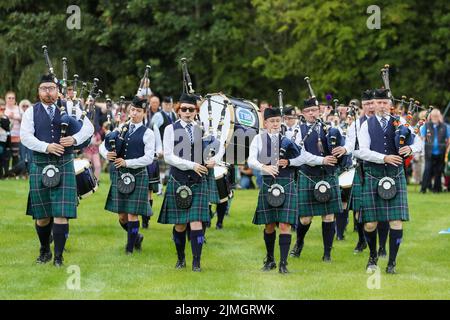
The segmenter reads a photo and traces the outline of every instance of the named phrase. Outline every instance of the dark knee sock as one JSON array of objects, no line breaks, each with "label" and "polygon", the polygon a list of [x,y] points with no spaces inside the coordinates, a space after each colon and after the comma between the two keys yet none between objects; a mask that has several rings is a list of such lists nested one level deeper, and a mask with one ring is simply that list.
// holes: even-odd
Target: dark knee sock
[{"label": "dark knee sock", "polygon": [[264,230],[264,239],[266,247],[267,255],[269,257],[273,259],[274,257],[274,249],[276,237],[276,231],[270,234],[266,233],[266,230]]},{"label": "dark knee sock", "polygon": [[386,248],[386,244],[389,231],[390,228],[389,223],[390,222],[379,222],[377,226],[379,239],[379,247]]},{"label": "dark knee sock", "polygon": [[176,231],[175,226],[173,229],[173,239],[175,243],[176,248],[179,261],[180,260],[184,260],[185,258],[185,254],[186,234],[186,230],[185,230],[181,232]]},{"label": "dark knee sock", "polygon": [[192,253],[194,262],[195,262],[199,263],[201,258],[202,248],[202,247],[204,240],[204,235],[203,230],[191,230],[190,234],[191,244]]},{"label": "dark knee sock", "polygon": [[402,241],[403,234],[403,230],[398,230],[390,229],[389,242],[389,262],[387,263],[391,264],[395,263],[400,244]]},{"label": "dark knee sock", "polygon": [[366,242],[366,240],[364,236],[364,224],[359,222],[358,222],[356,226],[357,226],[358,236],[359,237],[358,242],[362,243]]},{"label": "dark knee sock", "polygon": [[336,226],[336,233],[338,237],[342,238],[344,235],[345,228],[347,223],[348,215],[348,211],[344,209],[342,212],[336,215],[336,222],[335,220]]},{"label": "dark knee sock", "polygon": [[331,222],[322,222],[322,231],[324,250],[324,255],[330,255],[332,247],[334,235],[335,227],[335,222],[333,221]]},{"label": "dark knee sock", "polygon": [[223,224],[224,217],[227,209],[228,202],[223,202],[225,203],[221,203],[217,204],[217,210],[216,208],[217,216],[217,224]]},{"label": "dark knee sock", "polygon": [[36,231],[38,235],[41,246],[41,247],[47,249],[45,250],[50,250],[50,236],[52,229],[52,224],[51,222],[45,226],[38,226],[37,223],[35,225]]},{"label": "dark knee sock", "polygon": [[119,223],[123,229],[127,232],[128,232],[128,222],[122,223],[119,219]]},{"label": "dark knee sock", "polygon": [[297,242],[296,240],[297,245],[303,245],[305,236],[309,229],[311,225],[311,221],[309,224],[305,225],[302,224],[301,221],[300,221],[297,227],[296,234],[297,232]]},{"label": "dark knee sock", "polygon": [[377,257],[377,251],[376,247],[377,243],[377,230],[375,230],[371,232],[364,230],[365,237],[369,248],[370,250],[370,256],[373,257]]},{"label": "dark knee sock", "polygon": [[53,226],[54,249],[55,257],[57,257],[62,256],[67,238],[68,238],[69,230],[69,225],[67,224],[58,224],[54,223]]},{"label": "dark knee sock", "polygon": [[280,234],[279,236],[280,256],[280,262],[282,263],[286,263],[288,255],[291,242],[291,234]]},{"label": "dark knee sock", "polygon": [[139,230],[139,225],[140,225],[139,221],[128,221],[128,232],[127,251],[132,253],[135,245]]}]

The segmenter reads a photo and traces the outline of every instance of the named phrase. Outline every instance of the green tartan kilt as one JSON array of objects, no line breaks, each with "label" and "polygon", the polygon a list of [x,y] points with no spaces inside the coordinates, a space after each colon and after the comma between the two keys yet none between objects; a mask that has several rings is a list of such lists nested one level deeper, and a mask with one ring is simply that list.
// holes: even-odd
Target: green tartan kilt
[{"label": "green tartan kilt", "polygon": [[[336,173],[333,175],[307,176],[299,169],[299,175],[297,187],[298,197],[298,211],[300,217],[313,216],[321,216],[331,214],[337,214],[343,211],[338,177]],[[324,203],[318,202],[314,197],[313,191],[316,183],[322,180],[326,181],[330,184],[331,190],[331,196],[329,201]]]},{"label": "green tartan kilt", "polygon": [[[398,220],[404,221],[408,221],[409,217],[407,195],[407,189],[406,180],[403,167],[396,168],[386,167],[386,172],[384,168],[377,168],[367,165],[364,168],[364,184],[362,188],[362,207],[363,213],[362,218],[364,223],[369,222],[378,222]],[[397,194],[393,199],[385,200],[378,195],[377,190],[379,180],[387,175],[393,179],[394,179],[397,189]]]},{"label": "green tartan kilt", "polygon": [[199,183],[189,186],[191,189],[193,198],[191,207],[187,209],[181,209],[176,206],[176,189],[182,185],[171,176],[168,182],[163,203],[161,207],[158,223],[165,224],[185,224],[198,221],[209,222],[211,218],[209,212],[209,200],[210,202],[209,184],[207,178],[204,178],[201,183]]},{"label": "green tartan kilt", "polygon": [[214,174],[214,170],[212,169],[208,169],[208,175],[207,177],[209,192],[210,199],[209,200],[210,203],[219,203],[219,195],[217,185]]},{"label": "green tartan kilt", "polygon": [[118,170],[113,167],[110,171],[111,184],[105,206],[105,209],[114,213],[124,213],[145,216],[152,216],[152,210],[149,203],[148,196],[148,177],[147,170],[145,167],[136,169],[122,168],[120,170],[120,174],[128,172],[134,175],[135,179],[135,188],[133,192],[129,194],[123,194],[119,192],[117,188],[118,174]]},{"label": "green tartan kilt", "polygon": [[[275,223],[285,223],[293,225],[296,224],[298,217],[298,213],[297,209],[298,201],[295,178],[293,177],[278,177],[274,179],[271,177],[264,177],[262,187],[259,192],[258,198],[258,202],[254,217],[253,218],[253,223],[257,225]],[[277,183],[283,186],[286,197],[283,206],[276,208],[270,206],[267,200],[268,190],[272,183]]]},{"label": "green tartan kilt", "polygon": [[352,193],[349,209],[350,209],[356,212],[360,211],[362,203],[362,192],[361,177],[357,170],[356,169],[355,174],[353,181],[352,189],[351,193]]},{"label": "green tartan kilt", "polygon": [[[76,218],[77,214],[76,209],[78,204],[76,178],[74,167],[72,154],[67,154],[60,157],[53,155],[34,152],[33,156],[33,160],[30,167],[29,181],[30,187],[28,198],[27,210],[26,214],[31,216],[35,219],[42,219],[52,217]],[[46,187],[42,184],[42,172],[44,167],[51,164],[59,168],[61,176],[60,184],[54,188]]]}]

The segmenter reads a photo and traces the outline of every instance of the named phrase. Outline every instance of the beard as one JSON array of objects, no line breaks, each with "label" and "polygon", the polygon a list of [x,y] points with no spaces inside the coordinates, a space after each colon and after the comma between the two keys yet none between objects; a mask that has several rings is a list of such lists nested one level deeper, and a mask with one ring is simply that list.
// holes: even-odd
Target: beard
[{"label": "beard", "polygon": [[56,100],[56,98],[55,98],[50,95],[46,94],[47,95],[41,95],[41,97],[40,98],[43,103],[48,104],[46,105],[53,104]]}]

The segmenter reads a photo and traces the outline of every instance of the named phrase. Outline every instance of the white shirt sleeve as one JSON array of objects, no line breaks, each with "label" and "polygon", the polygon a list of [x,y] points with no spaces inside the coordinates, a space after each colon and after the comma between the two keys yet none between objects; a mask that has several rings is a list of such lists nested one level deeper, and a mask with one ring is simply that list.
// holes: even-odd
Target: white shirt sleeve
[{"label": "white shirt sleeve", "polygon": [[155,145],[156,153],[162,153],[162,142],[159,127],[155,125],[153,126],[153,130],[155,138]]},{"label": "white shirt sleeve", "polygon": [[368,121],[365,121],[361,126],[358,137],[360,149],[359,156],[360,159],[371,162],[379,164],[383,164],[385,155],[381,153],[379,153],[375,151],[370,150],[371,139],[368,130]]},{"label": "white shirt sleeve", "polygon": [[177,156],[173,153],[174,145],[174,136],[173,125],[168,125],[165,129],[164,133],[163,142],[163,150],[165,162],[172,166],[173,166],[181,170],[193,170],[196,164],[196,163],[182,158]]},{"label": "white shirt sleeve", "polygon": [[346,149],[347,153],[346,152],[347,155],[353,152],[354,152],[355,148],[356,138],[355,130],[356,126],[356,122],[360,120],[356,120],[348,127],[345,144],[344,147]]},{"label": "white shirt sleeve", "polygon": [[103,141],[99,147],[99,152],[101,156],[105,159],[107,159],[107,152],[108,152],[105,146],[105,141]]},{"label": "white shirt sleeve", "polygon": [[259,152],[261,152],[262,148],[261,136],[259,133],[258,135],[254,137],[250,145],[249,152],[249,156],[247,161],[248,165],[251,169],[262,170],[263,164],[257,160]]},{"label": "white shirt sleeve", "polygon": [[33,107],[29,107],[23,115],[21,124],[20,133],[20,137],[21,141],[24,145],[24,146],[33,151],[44,153],[48,153],[47,148],[49,144],[36,138],[34,135],[35,131],[34,126],[34,122]]},{"label": "white shirt sleeve", "polygon": [[162,116],[161,112],[164,112],[163,111],[155,113],[151,119],[151,127],[155,128],[156,127],[159,131],[159,128],[164,122],[163,116]]},{"label": "white shirt sleeve", "polygon": [[143,141],[145,145],[144,150],[144,155],[141,157],[135,159],[131,159],[125,160],[126,163],[126,167],[133,169],[135,169],[145,167],[153,163],[154,158],[155,148],[155,140],[153,131],[151,129],[147,129],[143,137]]},{"label": "white shirt sleeve", "polygon": [[[83,119],[83,124],[79,132],[75,134],[72,136],[76,141],[76,145],[80,145],[92,136],[94,132],[94,127],[92,123],[88,118],[87,116]],[[78,120],[81,118],[82,112],[78,104],[76,107],[75,105],[76,111],[76,116]]]}]

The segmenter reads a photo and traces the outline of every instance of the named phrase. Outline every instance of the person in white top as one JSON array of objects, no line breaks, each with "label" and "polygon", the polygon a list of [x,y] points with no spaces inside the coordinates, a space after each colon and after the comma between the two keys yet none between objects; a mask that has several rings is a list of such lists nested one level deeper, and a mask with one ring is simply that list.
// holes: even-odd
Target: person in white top
[{"label": "person in white top", "polygon": [[142,250],[143,235],[138,232],[140,226],[138,216],[147,216],[151,215],[152,210],[149,204],[147,192],[148,188],[148,179],[147,166],[151,164],[154,160],[155,146],[155,138],[152,130],[143,125],[143,123],[146,113],[145,104],[145,100],[135,96],[132,102],[129,113],[130,121],[121,128],[120,134],[115,130],[106,135],[99,152],[103,155],[102,156],[114,163],[114,168],[110,169],[111,184],[108,196],[105,205],[105,209],[119,215],[119,222],[123,229],[127,231],[127,241],[125,252],[127,255],[133,253],[134,249],[138,250]]},{"label": "person in white top", "polygon": [[[41,245],[40,254],[36,263],[47,263],[52,257],[49,238],[52,231],[54,240],[54,266],[63,266],[63,253],[65,244],[69,231],[68,219],[76,218],[77,196],[77,189],[73,161],[73,146],[81,144],[92,136],[94,128],[87,118],[78,133],[64,137],[61,128],[61,113],[56,104],[58,96],[58,87],[51,75],[44,75],[41,79],[38,90],[40,101],[31,108],[27,109],[23,115],[20,131],[21,142],[28,148],[33,151],[32,163],[30,167],[30,190],[28,199],[27,214],[32,216],[36,221],[36,229]],[[76,109],[76,119],[81,119],[81,110]],[[52,228],[52,217],[54,222]]]},{"label": "person in white top", "polygon": [[[389,113],[392,102],[388,96],[388,90],[382,89],[375,89],[374,94],[375,108],[376,114],[362,124],[359,135],[360,157],[364,162],[364,181],[362,195],[363,219],[366,238],[370,251],[369,260],[367,264],[367,269],[376,269],[378,257],[376,249],[376,230],[378,222],[388,221],[390,226],[389,235],[389,258],[386,272],[392,274],[396,273],[396,258],[403,235],[403,221],[409,220],[406,180],[403,165],[404,157],[408,156],[413,152],[421,151],[422,145],[419,137],[415,136],[412,144],[398,148],[396,142],[396,128],[395,119]],[[404,124],[404,120],[400,119],[401,124]]]},{"label": "person in white top", "polygon": [[169,179],[159,217],[158,223],[174,225],[173,236],[178,258],[175,268],[181,269],[186,267],[185,254],[186,232],[189,224],[192,254],[193,256],[192,271],[197,272],[201,271],[200,261],[204,239],[203,223],[210,223],[209,206],[212,192],[207,177],[209,168],[213,168],[223,155],[220,150],[215,156],[208,159],[204,154],[205,150],[202,139],[203,131],[194,121],[198,111],[196,96],[183,93],[180,98],[180,104],[177,112],[180,119],[165,128],[163,142],[163,152],[166,163],[172,166]]}]

